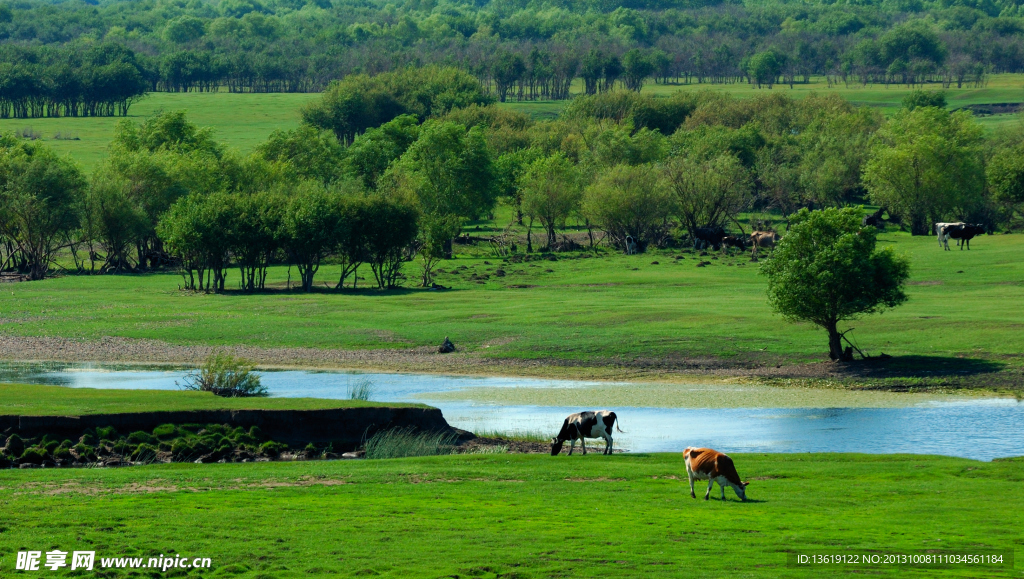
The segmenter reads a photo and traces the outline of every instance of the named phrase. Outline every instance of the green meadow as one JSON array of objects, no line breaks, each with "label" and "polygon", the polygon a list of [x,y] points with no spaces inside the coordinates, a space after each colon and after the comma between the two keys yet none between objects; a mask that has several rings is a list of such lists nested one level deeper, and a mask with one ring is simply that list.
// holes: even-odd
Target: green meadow
[{"label": "green meadow", "polygon": [[[0,383],[0,415],[40,416],[45,415],[72,416],[113,413],[162,412],[205,410],[314,410],[359,407],[381,407],[384,403],[353,400],[339,400],[304,398],[230,398],[219,397],[207,392],[186,391],[132,390],[78,388],[51,386]],[[423,406],[417,404],[387,403],[386,406]]]},{"label": "green meadow", "polygon": [[[741,476],[750,483],[747,502],[739,502],[730,488],[722,502],[717,485],[710,501],[701,500],[706,484],[696,483],[698,500],[691,499],[680,454],[600,455],[585,456],[505,455],[450,456],[402,459],[194,465],[180,464],[112,469],[0,470],[0,568],[11,577],[18,550],[94,550],[97,558],[179,556],[212,558],[212,571],[171,570],[166,574],[108,569],[94,576],[236,577],[241,578],[370,577],[548,578],[553,577],[653,578],[704,577],[821,577],[858,573],[887,577],[1022,577],[1021,566],[940,568],[898,566],[807,568],[787,567],[787,554],[808,551],[848,554],[993,550],[1021,554],[1024,506],[1018,489],[1024,480],[1024,461],[981,462],[936,456],[815,454],[733,455]],[[46,576],[81,576],[66,569]]]},{"label": "green meadow", "polygon": [[[320,96],[314,93],[150,93],[131,108],[129,118],[137,121],[161,111],[186,110],[192,123],[213,128],[217,139],[242,153],[248,153],[275,130],[295,129],[300,123],[300,108]],[[84,118],[0,119],[0,132],[35,133],[39,139],[60,152],[69,154],[87,170],[92,170],[105,156],[119,117]],[[882,108],[887,114],[897,110],[903,98],[913,89],[904,85],[886,87],[882,85],[829,85],[823,77],[814,77],[810,83],[759,89],[744,83],[720,84],[646,84],[642,92],[663,96],[679,90],[705,90],[724,91],[741,98],[751,97],[771,90],[799,98],[811,93],[836,92],[856,104]],[[950,109],[980,104],[1024,102],[1024,74],[998,74],[989,76],[984,87],[949,88],[946,92]],[[500,106],[525,113],[538,120],[549,120],[557,117],[567,101],[546,101],[518,102],[510,101]],[[978,116],[979,122],[988,129],[1015,124],[1019,118],[1013,114]],[[941,85],[925,85],[927,90],[941,90]],[[582,84],[574,87],[574,92],[583,92]]]},{"label": "green meadow", "polygon": [[[361,268],[359,289],[334,290],[339,266],[321,265],[312,294],[294,290],[296,272],[281,265],[271,269],[266,293],[246,294],[233,290],[221,295],[181,292],[181,278],[173,273],[105,276],[70,275],[0,287],[0,319],[7,336],[52,336],[85,340],[113,337],[159,340],[180,345],[295,347],[322,349],[389,349],[434,346],[449,335],[461,351],[499,363],[503,360],[537,361],[554,368],[595,366],[627,367],[653,360],[668,362],[707,357],[733,363],[797,363],[824,360],[827,346],[824,332],[806,323],[789,323],[771,312],[765,301],[765,281],[746,252],[698,254],[688,249],[658,250],[631,257],[606,251],[536,256],[529,261],[507,261],[488,255],[485,242],[475,246],[456,246],[456,259],[440,262],[437,282],[452,289],[438,292],[417,288],[419,262],[406,263],[406,288],[390,291],[368,289],[373,277]],[[928,371],[952,364],[958,372],[1019,371],[1024,309],[1020,308],[1024,278],[1024,235],[1002,234],[974,238],[971,250],[942,251],[934,238],[886,232],[879,243],[909,257],[912,269],[907,302],[894,310],[849,322],[851,340],[870,355],[884,353]],[[237,287],[237,273],[229,270],[227,288]],[[478,235],[486,235],[496,223],[484,222]]]},{"label": "green meadow", "polygon": [[[320,96],[312,93],[166,93],[151,93],[132,106],[128,118],[136,122],[159,112],[186,110],[190,121],[200,126],[213,128],[216,140],[243,153],[248,153],[275,130],[285,130],[297,128],[301,122],[300,109],[303,104]],[[59,152],[68,154],[90,172],[105,156],[116,126],[122,117],[0,119],[0,132],[36,132],[41,141]]]}]

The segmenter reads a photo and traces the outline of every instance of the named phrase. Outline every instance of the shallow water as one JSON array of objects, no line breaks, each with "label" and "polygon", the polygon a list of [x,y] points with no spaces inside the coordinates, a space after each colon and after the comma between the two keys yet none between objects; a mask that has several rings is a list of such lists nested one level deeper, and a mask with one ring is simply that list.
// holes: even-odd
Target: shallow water
[{"label": "shallow water", "polygon": [[[871,407],[872,398],[849,397],[841,401],[846,407],[814,408],[795,407],[781,408],[662,408],[621,405],[610,408],[618,413],[623,434],[615,433],[615,446],[634,452],[680,451],[687,446],[707,446],[728,452],[858,452],[939,454],[986,460],[998,457],[1024,455],[1024,403],[1002,398],[913,397],[909,397],[894,405],[877,398],[879,407]],[[471,431],[519,431],[556,433],[566,415],[581,408],[538,404],[558,399],[549,395],[552,389],[584,390],[593,402],[616,384],[516,378],[296,371],[264,371],[262,379],[272,396],[293,397],[346,398],[349,385],[368,380],[373,384],[373,401],[424,401],[440,408],[451,425]],[[177,389],[188,370],[60,364],[33,365],[11,364],[0,366],[0,381],[98,388],[148,389]],[[483,391],[506,388],[518,388],[513,399],[523,401],[522,393],[534,388],[538,398],[534,404],[509,404],[476,400]],[[722,390],[748,392],[751,386],[685,385],[689,400],[718,399]],[[622,384],[623,390],[643,385]],[[501,400],[501,393],[490,398]]]}]

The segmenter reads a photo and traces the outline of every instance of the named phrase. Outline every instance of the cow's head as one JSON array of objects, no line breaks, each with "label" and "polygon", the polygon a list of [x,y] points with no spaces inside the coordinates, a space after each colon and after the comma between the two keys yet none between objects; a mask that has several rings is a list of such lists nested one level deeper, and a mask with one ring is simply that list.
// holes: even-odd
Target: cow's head
[{"label": "cow's head", "polygon": [[553,438],[551,441],[551,455],[554,456],[558,455],[563,447],[564,441],[560,440],[557,438]]},{"label": "cow's head", "polygon": [[745,490],[749,483],[749,482],[745,481],[741,481],[740,485],[733,485],[734,490],[735,490],[737,495],[742,501],[746,501]]}]

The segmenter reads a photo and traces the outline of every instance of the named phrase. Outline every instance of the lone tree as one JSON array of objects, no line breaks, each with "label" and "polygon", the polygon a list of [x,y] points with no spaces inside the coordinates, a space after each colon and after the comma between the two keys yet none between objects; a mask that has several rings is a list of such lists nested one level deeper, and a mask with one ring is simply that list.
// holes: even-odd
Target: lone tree
[{"label": "lone tree", "polygon": [[909,262],[888,248],[876,250],[876,228],[861,226],[862,211],[856,208],[828,208],[818,211],[802,210],[790,218],[790,230],[780,241],[772,256],[761,267],[761,273],[768,278],[768,301],[773,310],[794,321],[809,321],[825,329],[829,336],[829,355],[832,360],[848,361],[851,357],[843,352],[838,322],[901,305],[907,298],[902,288],[909,275]]}]

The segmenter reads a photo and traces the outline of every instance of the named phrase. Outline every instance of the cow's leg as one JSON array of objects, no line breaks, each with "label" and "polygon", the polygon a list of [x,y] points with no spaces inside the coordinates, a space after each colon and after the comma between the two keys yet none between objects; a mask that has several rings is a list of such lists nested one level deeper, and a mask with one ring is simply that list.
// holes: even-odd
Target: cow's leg
[{"label": "cow's leg", "polygon": [[583,455],[587,454],[586,442],[586,438],[581,436],[580,441]]},{"label": "cow's leg", "polygon": [[721,492],[721,500],[724,501],[726,500],[724,486],[720,481],[719,484]]},{"label": "cow's leg", "polygon": [[705,495],[705,501],[709,500],[710,494],[712,490],[714,484],[714,480],[712,477],[709,481],[707,491]]},{"label": "cow's leg", "polygon": [[695,499],[696,498],[694,488],[694,479],[693,475],[688,473],[689,484],[691,492],[691,497]]},{"label": "cow's leg", "polygon": [[611,450],[612,446],[612,437],[607,435],[604,437],[606,442],[606,447],[603,454],[608,455],[612,454]]},{"label": "cow's leg", "polygon": [[574,438],[570,439],[570,450],[568,455],[571,456],[573,453],[576,441],[576,440],[577,439]]}]

